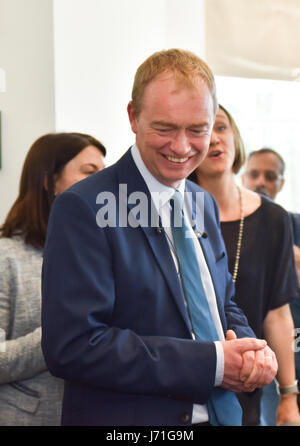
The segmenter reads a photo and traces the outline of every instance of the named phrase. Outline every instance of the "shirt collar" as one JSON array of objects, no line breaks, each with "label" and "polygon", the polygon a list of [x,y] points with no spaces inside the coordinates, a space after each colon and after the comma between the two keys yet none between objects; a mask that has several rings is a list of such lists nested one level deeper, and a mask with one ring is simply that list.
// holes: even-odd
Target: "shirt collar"
[{"label": "shirt collar", "polygon": [[[161,200],[161,205],[164,206],[170,199],[174,195],[175,189],[171,187],[165,185],[157,180],[150,172],[143,161],[138,148],[136,144],[134,144],[131,149],[131,153],[134,161],[140,173],[145,181],[148,188],[150,192],[150,194],[154,192],[160,194]],[[177,189],[181,194],[184,199],[185,183],[185,178],[180,183]]]}]

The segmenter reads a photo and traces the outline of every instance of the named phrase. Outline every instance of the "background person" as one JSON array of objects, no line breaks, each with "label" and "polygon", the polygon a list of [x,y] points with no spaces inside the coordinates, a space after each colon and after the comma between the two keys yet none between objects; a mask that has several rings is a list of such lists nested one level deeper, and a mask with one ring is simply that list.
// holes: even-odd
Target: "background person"
[{"label": "background person", "polygon": [[[241,411],[232,390],[251,389],[267,384],[277,371],[276,357],[265,341],[252,338],[224,340],[235,336],[230,329],[234,329],[238,337],[254,335],[240,309],[232,302],[233,288],[227,268],[225,249],[219,229],[217,208],[213,199],[205,192],[205,239],[197,241],[186,212],[179,214],[184,223],[177,228],[166,224],[174,209],[170,201],[182,200],[188,191],[193,195],[202,190],[185,179],[206,156],[216,107],[215,88],[212,72],[203,61],[190,52],[174,49],[153,54],[137,70],[128,112],[132,130],[136,136],[136,144],[114,165],[74,186],[56,199],[50,216],[43,266],[42,344],[47,364],[53,374],[65,379],[65,388],[62,421],[64,425],[178,425],[205,424],[222,425],[241,424]],[[164,198],[159,210],[151,200],[152,193],[160,193]],[[145,207],[136,212],[134,204],[141,195],[147,198]],[[102,208],[108,211],[107,225],[99,223]],[[120,208],[132,223],[118,220]],[[126,185],[127,195],[119,195],[119,185]],[[115,208],[105,207],[110,198],[117,203]],[[195,223],[198,230],[202,229],[199,214]],[[192,257],[193,271],[185,266]],[[191,237],[183,237],[184,227]],[[199,327],[198,321],[202,316],[204,323]]]},{"label": "background person", "polygon": [[[18,197],[10,210],[4,223],[1,228],[0,249],[0,326],[6,333],[5,351],[0,350],[0,426],[56,425],[60,424],[63,381],[52,376],[47,370],[41,348],[41,269],[44,243],[49,214],[55,196],[71,185],[104,167],[103,160],[106,150],[98,140],[87,135],[76,133],[46,134],[34,142],[27,155],[23,166]],[[55,317],[51,323],[55,326]]]},{"label": "background person", "polygon": [[[285,164],[284,160],[280,154],[271,148],[264,147],[264,148],[251,152],[248,156],[244,173],[242,176],[242,181],[244,186],[251,190],[255,190],[266,195],[275,201],[277,195],[282,189],[284,182]],[[300,288],[300,214],[290,212],[294,237],[294,244],[293,248],[298,280],[298,285]],[[300,302],[298,298],[290,305],[295,327],[300,328]],[[272,408],[274,405],[274,398],[278,399],[274,394],[274,386],[270,385],[270,389],[265,388],[264,393],[271,396],[273,393],[272,406],[267,405],[267,397],[262,401],[265,402],[265,412],[272,413]],[[296,377],[299,382],[300,376],[300,351],[295,351]],[[266,418],[268,423],[274,423],[274,414]],[[300,408],[300,397],[298,394],[298,405]],[[270,407],[269,411],[266,407]]]},{"label": "background person", "polygon": [[[274,200],[275,200],[278,193],[282,190],[285,181],[284,177],[285,169],[285,164],[284,160],[280,154],[271,148],[264,147],[264,148],[251,152],[248,156],[245,168],[245,171],[242,176],[242,181],[244,186],[249,189],[263,194]],[[299,288],[300,286],[300,213],[290,213],[291,216],[295,243],[294,248],[294,254],[298,277]],[[292,315],[298,320],[294,322],[296,327],[300,326],[300,311]],[[298,301],[295,301],[292,305],[296,312],[298,306]]]},{"label": "background person", "polygon": [[247,188],[256,192],[264,194],[273,200],[275,200],[276,195],[283,189],[284,181],[285,162],[279,153],[270,148],[265,147],[263,148],[252,152],[248,155],[245,172],[243,173],[242,178],[243,185]]},{"label": "background person", "polygon": [[[244,186],[249,189],[265,195],[274,200],[275,200],[278,193],[282,190],[284,183],[285,162],[280,154],[271,148],[264,147],[264,148],[251,152],[248,156],[245,171],[242,176],[242,181]],[[294,254],[298,277],[299,288],[300,286],[300,213],[290,213],[293,228],[295,245],[294,246]],[[300,311],[296,314],[292,313],[297,320],[295,320],[295,326],[300,328]],[[298,307],[298,301],[296,301],[291,305],[296,310]]]},{"label": "background person", "polygon": [[[287,387],[295,383],[295,367],[292,346],[293,323],[288,303],[298,296],[297,279],[292,254],[292,236],[288,213],[271,201],[251,191],[237,186],[235,176],[239,171],[245,159],[244,146],[237,125],[227,110],[220,104],[211,136],[209,151],[205,159],[196,170],[191,178],[216,198],[220,210],[221,228],[229,258],[229,268],[236,286],[235,300],[247,316],[250,325],[258,337],[264,336],[275,352],[278,362],[278,371],[277,378],[281,387]],[[243,408],[243,425],[258,425],[260,421],[260,406],[261,390],[259,389],[252,393],[241,393],[239,399]],[[299,419],[295,394],[282,398],[278,411],[278,424]]]}]

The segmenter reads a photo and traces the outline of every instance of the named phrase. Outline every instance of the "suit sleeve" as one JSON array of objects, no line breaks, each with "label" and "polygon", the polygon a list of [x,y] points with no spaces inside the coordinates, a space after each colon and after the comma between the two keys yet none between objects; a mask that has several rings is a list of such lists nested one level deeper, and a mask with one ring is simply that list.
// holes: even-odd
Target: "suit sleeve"
[{"label": "suit sleeve", "polygon": [[115,276],[119,273],[115,269],[114,256],[106,230],[95,225],[96,213],[80,196],[72,192],[65,192],[55,199],[50,218],[44,256],[42,280],[42,346],[47,365],[53,374],[67,380],[111,390],[124,392],[163,395],[199,403],[205,403],[213,389],[216,365],[216,350],[213,342],[197,342],[192,340],[162,336],[140,336],[129,328],[111,325],[115,303],[118,296],[115,286]]}]

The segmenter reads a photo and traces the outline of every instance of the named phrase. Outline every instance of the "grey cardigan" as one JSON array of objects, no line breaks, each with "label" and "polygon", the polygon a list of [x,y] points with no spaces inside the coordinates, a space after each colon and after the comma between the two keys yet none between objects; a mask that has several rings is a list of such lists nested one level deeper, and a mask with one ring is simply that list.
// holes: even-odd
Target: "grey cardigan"
[{"label": "grey cardigan", "polygon": [[0,353],[0,426],[22,426],[26,425],[43,426],[59,425],[60,421],[63,381],[52,376],[47,370],[40,345],[41,339],[41,276],[42,252],[24,244],[22,237],[0,238],[0,323],[1,335],[5,334],[6,340],[5,344],[1,344]]}]

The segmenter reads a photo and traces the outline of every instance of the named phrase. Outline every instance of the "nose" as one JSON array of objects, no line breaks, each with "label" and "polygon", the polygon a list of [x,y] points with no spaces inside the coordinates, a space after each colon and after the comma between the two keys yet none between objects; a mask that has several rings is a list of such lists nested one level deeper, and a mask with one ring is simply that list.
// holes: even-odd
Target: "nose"
[{"label": "nose", "polygon": [[211,134],[210,141],[210,146],[214,147],[216,145],[220,142],[217,132],[216,133],[213,129]]},{"label": "nose", "polygon": [[190,144],[187,136],[184,131],[179,131],[174,136],[171,147],[173,152],[178,155],[183,156],[187,154],[190,150]]},{"label": "nose", "polygon": [[257,178],[253,180],[256,186],[265,186],[266,182],[264,173],[262,172],[260,172]]}]

